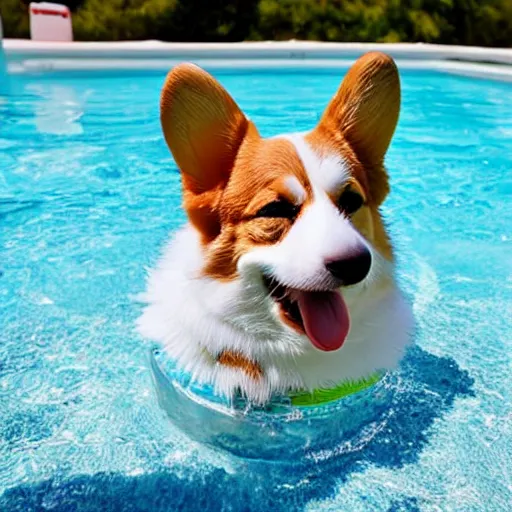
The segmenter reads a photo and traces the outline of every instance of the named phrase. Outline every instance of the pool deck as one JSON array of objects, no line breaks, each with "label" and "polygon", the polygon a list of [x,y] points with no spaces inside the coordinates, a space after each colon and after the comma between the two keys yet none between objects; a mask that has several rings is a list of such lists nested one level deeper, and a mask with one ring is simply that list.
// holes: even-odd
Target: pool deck
[{"label": "pool deck", "polygon": [[467,76],[487,78],[512,82],[512,49],[436,45],[417,43],[384,44],[380,43],[336,43],[303,41],[222,43],[170,43],[158,41],[118,42],[88,42],[56,43],[25,40],[5,39],[3,45],[9,72],[15,74],[60,71],[102,71],[146,70],[163,71],[181,61],[191,61],[211,69],[235,68],[285,70],[302,69],[332,69],[345,68],[363,53],[370,51],[383,51],[391,55],[402,69],[434,70]]}]

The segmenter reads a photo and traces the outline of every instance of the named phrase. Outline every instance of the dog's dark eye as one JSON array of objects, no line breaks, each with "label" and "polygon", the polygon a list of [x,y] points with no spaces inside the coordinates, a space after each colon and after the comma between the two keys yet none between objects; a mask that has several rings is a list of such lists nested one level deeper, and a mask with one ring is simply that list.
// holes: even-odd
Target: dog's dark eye
[{"label": "dog's dark eye", "polygon": [[364,202],[363,198],[360,194],[349,188],[346,188],[339,197],[338,202],[338,207],[347,215],[351,215],[361,208]]},{"label": "dog's dark eye", "polygon": [[278,200],[267,204],[260,209],[255,215],[256,218],[280,218],[293,219],[298,215],[299,207],[288,202],[283,200]]}]

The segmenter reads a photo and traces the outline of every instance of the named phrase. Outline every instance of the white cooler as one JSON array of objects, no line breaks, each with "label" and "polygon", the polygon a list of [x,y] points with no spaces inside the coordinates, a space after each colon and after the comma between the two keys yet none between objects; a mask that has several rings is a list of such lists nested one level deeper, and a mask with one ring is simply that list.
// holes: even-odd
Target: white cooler
[{"label": "white cooler", "polygon": [[71,17],[70,11],[68,7],[60,4],[44,2],[37,3],[31,2],[29,7],[30,11],[30,23],[31,39],[37,41],[59,41],[68,42],[73,40]]}]

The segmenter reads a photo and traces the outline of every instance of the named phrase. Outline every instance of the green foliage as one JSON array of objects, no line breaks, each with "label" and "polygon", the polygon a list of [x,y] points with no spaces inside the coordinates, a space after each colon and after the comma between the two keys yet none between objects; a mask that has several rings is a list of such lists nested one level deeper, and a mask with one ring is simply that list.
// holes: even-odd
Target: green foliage
[{"label": "green foliage", "polygon": [[257,0],[235,1],[228,2],[220,0],[85,0],[82,7],[73,15],[73,23],[75,38],[83,40],[120,40],[157,39],[171,41],[221,41],[242,40],[256,20]]},{"label": "green foliage", "polygon": [[0,5],[0,15],[2,22],[4,37],[14,37],[25,38],[30,37],[28,11],[28,7],[18,0],[1,0]]},{"label": "green foliage", "polygon": [[[123,40],[156,39],[171,41],[221,41],[302,39],[332,41],[424,42],[512,47],[512,0],[60,0],[73,10],[73,27],[76,40]],[[3,21],[5,37],[29,37],[27,0],[0,0],[0,13]]]}]

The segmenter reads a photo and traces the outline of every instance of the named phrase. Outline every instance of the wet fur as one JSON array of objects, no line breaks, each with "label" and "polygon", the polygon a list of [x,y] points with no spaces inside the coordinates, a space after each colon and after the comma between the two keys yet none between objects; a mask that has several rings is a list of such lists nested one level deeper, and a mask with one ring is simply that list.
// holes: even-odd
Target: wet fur
[{"label": "wet fur", "polygon": [[[138,324],[141,335],[161,343],[171,357],[197,380],[213,384],[218,393],[230,396],[241,391],[248,399],[262,404],[275,393],[335,386],[341,381],[367,377],[376,370],[395,368],[410,338],[413,323],[411,311],[394,282],[393,251],[378,209],[390,189],[383,161],[397,121],[400,97],[398,75],[392,59],[378,52],[364,56],[352,67],[315,129],[305,134],[291,134],[264,140],[216,79],[193,65],[180,65],[169,74],[162,95],[162,124],[166,140],[183,175],[184,206],[190,222],[175,235],[149,278],[145,298],[147,305]],[[324,261],[342,255],[362,243],[373,253],[371,271],[361,283],[341,290],[350,313],[351,331],[342,349],[326,353],[314,347],[310,340],[285,322],[262,281],[263,272],[270,273],[288,287],[312,290],[333,286]],[[297,204],[301,211],[295,220],[253,217],[260,207],[280,197]],[[346,186],[354,187],[366,202],[350,219],[335,206]]]}]

